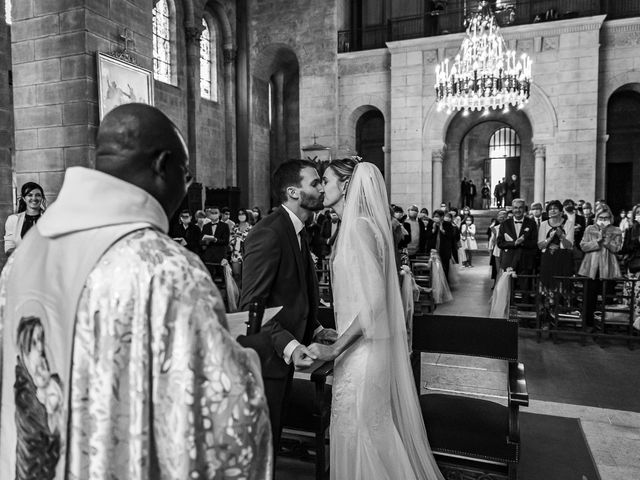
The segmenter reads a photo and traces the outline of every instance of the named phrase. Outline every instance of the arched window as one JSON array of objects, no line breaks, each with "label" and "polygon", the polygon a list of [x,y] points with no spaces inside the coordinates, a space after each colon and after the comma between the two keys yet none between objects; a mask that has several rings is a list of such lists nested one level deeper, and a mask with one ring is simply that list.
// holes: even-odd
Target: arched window
[{"label": "arched window", "polygon": [[12,4],[11,0],[5,0],[5,21],[7,25],[11,25],[12,21]]},{"label": "arched window", "polygon": [[518,136],[514,129],[510,128],[500,128],[491,137],[489,145],[489,157],[492,158],[520,157],[520,141]]},{"label": "arched window", "polygon": [[153,58],[154,78],[167,83],[171,83],[172,78],[171,59],[172,40],[171,35],[171,20],[168,0],[158,0],[153,9]]},{"label": "arched window", "polygon": [[200,91],[202,97],[214,101],[218,101],[217,64],[217,36],[214,24],[211,21],[211,28],[209,22],[203,17],[202,22],[203,29],[200,41]]}]

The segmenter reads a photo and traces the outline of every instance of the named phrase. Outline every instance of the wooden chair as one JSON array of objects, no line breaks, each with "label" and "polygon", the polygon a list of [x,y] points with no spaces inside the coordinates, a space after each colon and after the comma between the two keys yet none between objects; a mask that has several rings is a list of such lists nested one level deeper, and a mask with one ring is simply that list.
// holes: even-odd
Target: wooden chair
[{"label": "wooden chair", "polygon": [[559,334],[566,334],[580,337],[581,343],[584,345],[587,336],[593,336],[593,332],[589,331],[586,321],[586,305],[585,298],[587,277],[571,276],[556,276],[555,279],[560,282],[560,287],[554,296],[554,304],[551,312],[549,328],[549,334],[555,344],[557,342]]},{"label": "wooden chair", "polygon": [[[413,351],[473,356],[503,360],[508,363],[508,373],[506,381],[507,407],[492,401],[471,397],[437,393],[431,393],[420,396],[420,403],[431,447],[445,478],[482,478],[488,480],[503,478],[517,479],[517,466],[520,456],[519,407],[528,405],[529,400],[523,364],[518,362],[518,324],[517,320],[477,317],[458,317],[438,315],[414,316],[413,331]],[[413,361],[414,374],[419,392],[421,364]]]},{"label": "wooden chair", "polygon": [[[290,400],[283,422],[283,445],[287,445],[287,439],[296,438],[294,451],[303,452],[303,457],[307,457],[307,447],[311,447],[315,454],[316,480],[324,479],[327,469],[327,431],[330,420],[331,398],[332,393],[330,383],[333,367],[333,362],[318,362],[309,369],[295,372],[291,387]],[[319,322],[326,328],[335,328],[334,311],[329,308],[319,308],[318,312]],[[300,436],[314,439],[310,445],[299,441]]]},{"label": "wooden chair", "polygon": [[536,331],[538,344],[540,342],[542,329],[541,326],[541,298],[539,290],[539,277],[536,275],[524,275],[520,274],[515,278],[511,277],[510,318],[514,318],[518,320],[521,327],[532,328]]},{"label": "wooden chair", "polygon": [[[640,281],[639,279],[616,278],[618,279],[603,279],[601,295],[598,297],[600,309],[594,314],[594,325],[598,334],[598,337],[611,338],[626,340],[629,348],[633,350],[634,340],[640,340],[640,338],[635,334],[633,326],[634,316],[633,314],[636,303],[634,288],[636,282]],[[630,285],[630,289],[625,292],[625,285]]]},{"label": "wooden chair", "polygon": [[431,288],[431,271],[428,257],[416,257],[416,259],[411,260],[411,268],[415,281],[421,289],[419,298],[414,305],[414,312],[416,315],[420,315],[433,312],[436,307]]},{"label": "wooden chair", "polygon": [[321,266],[320,268],[316,268],[316,274],[318,279],[318,283],[320,299],[326,303],[330,308],[333,304],[332,288],[331,283],[331,274],[328,259],[322,259]]}]

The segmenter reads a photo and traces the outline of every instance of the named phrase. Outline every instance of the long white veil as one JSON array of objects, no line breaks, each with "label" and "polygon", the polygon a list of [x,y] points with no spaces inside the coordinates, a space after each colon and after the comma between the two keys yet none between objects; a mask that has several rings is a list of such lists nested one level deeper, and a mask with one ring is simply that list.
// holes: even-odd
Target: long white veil
[{"label": "long white veil", "polygon": [[[365,340],[375,341],[375,358],[367,362],[366,369],[384,369],[388,375],[386,382],[370,382],[369,391],[365,393],[365,399],[373,399],[380,395],[390,398],[392,418],[417,479],[443,479],[431,452],[418,400],[410,363],[404,312],[401,297],[390,216],[390,209],[384,179],[376,166],[363,161],[357,165],[348,187],[340,232],[337,241],[337,250],[345,252],[352,258],[350,265],[349,284],[352,295],[341,296],[357,304],[349,306],[355,320],[360,322]],[[376,412],[365,412],[377,403],[364,401],[358,408],[358,416],[363,415],[363,422],[375,418]],[[377,370],[368,378],[379,379],[381,371]]]}]

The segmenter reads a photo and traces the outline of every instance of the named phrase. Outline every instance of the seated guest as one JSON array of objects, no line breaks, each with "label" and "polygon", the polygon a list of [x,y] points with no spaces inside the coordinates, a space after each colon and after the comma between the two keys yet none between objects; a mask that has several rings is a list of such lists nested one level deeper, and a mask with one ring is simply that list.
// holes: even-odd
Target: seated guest
[{"label": "seated guest", "polygon": [[200,240],[201,232],[197,225],[193,223],[191,215],[188,209],[185,209],[180,212],[179,220],[177,224],[172,225],[169,236],[189,250],[197,254],[200,249]]},{"label": "seated guest", "polygon": [[34,182],[26,182],[21,189],[21,195],[18,205],[18,212],[8,216],[5,225],[4,248],[6,256],[10,256],[18,245],[19,245],[26,234],[36,223],[40,218],[45,208],[46,202],[43,190],[41,186]]},{"label": "seated guest", "polygon": [[562,213],[563,205],[559,200],[552,200],[547,206],[548,220],[542,222],[538,234],[538,248],[542,251],[540,267],[540,288],[543,298],[545,312],[548,316],[552,310],[555,294],[560,290],[560,283],[553,277],[560,276],[572,276],[574,271],[573,258],[573,230],[572,225],[567,225]]},{"label": "seated guest", "polygon": [[229,246],[230,233],[228,225],[221,220],[220,208],[216,207],[208,207],[205,211],[210,222],[203,226],[201,241],[203,248],[201,255],[203,262],[211,264],[212,263],[219,264],[222,260],[226,258]]},{"label": "seated guest", "polygon": [[497,241],[498,247],[502,250],[501,255],[500,267],[503,271],[509,268],[520,274],[532,274],[535,269],[536,255],[538,250],[537,245],[537,227],[534,220],[524,215],[525,211],[525,203],[523,199],[514,199],[512,203],[513,218],[509,218],[500,225]]},{"label": "seated guest", "polygon": [[607,205],[602,205],[595,215],[595,224],[588,227],[581,242],[582,251],[586,252],[578,273],[589,278],[585,294],[587,325],[593,326],[594,314],[598,295],[602,290],[602,279],[620,278],[621,272],[616,254],[622,249],[622,233],[620,229],[612,224],[613,216],[610,209]]}]

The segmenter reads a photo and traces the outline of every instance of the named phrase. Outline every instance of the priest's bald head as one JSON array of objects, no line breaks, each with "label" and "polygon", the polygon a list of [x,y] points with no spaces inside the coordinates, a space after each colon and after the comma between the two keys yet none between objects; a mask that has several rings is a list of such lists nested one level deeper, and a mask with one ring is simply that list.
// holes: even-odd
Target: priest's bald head
[{"label": "priest's bald head", "polygon": [[191,179],[188,168],[188,151],[185,141],[177,127],[166,115],[156,108],[145,104],[133,103],[118,106],[106,115],[100,125],[97,136],[96,155],[96,170],[112,175],[141,188],[158,200],[169,217],[173,215],[184,197]]}]

